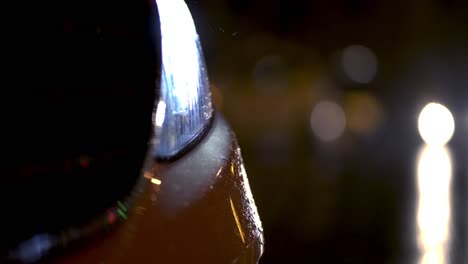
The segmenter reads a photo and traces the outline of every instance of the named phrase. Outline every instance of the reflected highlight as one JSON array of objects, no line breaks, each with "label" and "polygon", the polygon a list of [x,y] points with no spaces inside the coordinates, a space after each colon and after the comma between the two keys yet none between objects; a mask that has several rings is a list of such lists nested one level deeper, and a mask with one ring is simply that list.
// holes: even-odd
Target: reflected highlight
[{"label": "reflected highlight", "polygon": [[241,238],[243,243],[245,244],[245,235],[242,229],[242,225],[241,224],[236,210],[231,197],[230,198],[230,204],[233,215],[239,232],[239,234]]},{"label": "reflected highlight", "polygon": [[417,215],[418,237],[418,246],[421,253],[421,257],[419,263],[424,264],[435,263],[442,264],[447,262],[447,256],[448,244],[450,240],[450,233],[449,228],[451,219],[450,204],[450,190],[452,175],[452,162],[448,148],[437,146],[424,146],[418,157],[417,175],[418,191],[419,191]]},{"label": "reflected highlight", "polygon": [[165,117],[166,105],[164,102],[165,101],[160,101],[157,106],[157,110],[155,114],[154,120],[154,124],[156,128],[157,129],[161,128]]},{"label": "reflected highlight", "polygon": [[156,185],[160,185],[161,184],[161,180],[160,180],[156,178],[152,178],[151,180],[151,184],[152,183]]}]

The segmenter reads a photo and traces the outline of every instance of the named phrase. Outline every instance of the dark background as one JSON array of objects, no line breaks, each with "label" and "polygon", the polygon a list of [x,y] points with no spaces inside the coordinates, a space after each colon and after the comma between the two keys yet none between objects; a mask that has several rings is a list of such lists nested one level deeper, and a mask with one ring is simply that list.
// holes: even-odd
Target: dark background
[{"label": "dark background", "polygon": [[[230,1],[188,1],[202,41],[210,75],[215,105],[224,113],[238,135],[251,185],[265,230],[266,245],[262,263],[468,263],[467,169],[465,165],[467,149],[466,136],[468,125],[468,52],[467,45],[468,5],[463,1],[286,1],[274,0]],[[450,187],[451,211],[446,258],[423,258],[425,251],[417,247],[418,228],[416,220],[418,196],[416,173],[418,154],[424,144],[418,133],[417,118],[423,106],[432,101],[442,103],[453,112],[456,128],[454,136],[448,147],[452,156],[453,175]],[[315,106],[324,99],[342,106],[347,123],[343,133],[332,141],[324,142],[311,130],[311,114]],[[375,56],[376,74],[364,82],[354,81],[346,72],[343,65],[345,48],[357,45]],[[357,54],[352,69],[368,69],[368,55]],[[336,116],[323,116],[322,123],[334,123]]]},{"label": "dark background", "polygon": [[[468,4],[460,0],[445,1],[427,0],[291,1],[281,0],[187,0],[200,34],[210,76],[214,102],[227,118],[238,136],[254,196],[263,222],[266,243],[262,263],[468,263],[468,169],[467,165],[468,95]],[[145,1],[107,1],[86,1],[42,2],[38,1],[16,2],[2,25],[3,94],[1,107],[3,164],[10,164],[10,160],[33,164],[70,162],[63,168],[83,183],[72,190],[54,188],[55,178],[24,190],[22,177],[2,177],[0,197],[4,214],[1,249],[24,238],[35,229],[89,218],[72,205],[93,204],[97,207],[88,209],[90,215],[109,205],[115,197],[128,192],[133,178],[112,179],[114,192],[100,204],[92,203],[93,193],[98,194],[113,174],[105,166],[91,173],[86,164],[88,159],[109,158],[108,148],[118,142],[116,154],[141,152],[127,164],[130,171],[139,168],[150,131],[149,120],[155,97],[154,90],[157,68],[152,44],[147,34],[150,23]],[[453,112],[456,129],[448,148],[451,154],[452,174],[449,191],[450,203],[439,205],[444,195],[434,192],[434,206],[427,220],[432,230],[438,232],[447,223],[434,221],[449,208],[447,236],[427,250],[418,245],[418,196],[417,165],[424,143],[418,133],[417,122],[420,110],[431,101],[442,103]],[[333,111],[314,111],[325,101],[334,105]],[[36,95],[36,91],[47,91],[50,102]],[[65,201],[64,194],[72,201],[70,206],[56,210]],[[323,136],[331,138],[339,126],[345,126],[331,141],[324,141]],[[317,127],[328,128],[321,138],[316,134]],[[13,169],[1,167],[1,174],[9,176]],[[50,214],[68,210],[63,219]],[[61,113],[52,112],[59,102],[63,102]],[[123,46],[131,48],[132,52],[120,54]],[[80,126],[82,122],[91,122],[93,128]],[[142,89],[127,93],[134,84]],[[144,138],[134,147],[133,138]],[[60,142],[73,142],[75,149]],[[81,201],[82,193],[88,194],[87,201]],[[433,177],[444,178],[435,169]],[[31,222],[31,216],[46,216]],[[96,96],[87,97],[89,91],[97,92]],[[103,179],[96,185],[95,175]],[[44,204],[53,204],[44,212]],[[54,139],[57,145],[46,144]],[[130,160],[122,154],[119,159]],[[128,174],[120,167],[114,169]],[[26,201],[19,207],[17,201]]]}]

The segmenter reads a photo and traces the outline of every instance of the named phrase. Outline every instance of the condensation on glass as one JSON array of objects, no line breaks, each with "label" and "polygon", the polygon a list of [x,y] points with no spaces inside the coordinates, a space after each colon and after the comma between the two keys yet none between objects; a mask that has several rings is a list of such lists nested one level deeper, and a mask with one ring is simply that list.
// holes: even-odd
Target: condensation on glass
[{"label": "condensation on glass", "polygon": [[162,62],[161,85],[161,100],[154,116],[155,122],[156,142],[155,155],[164,158],[169,158],[175,155],[185,148],[203,132],[213,114],[208,78],[198,34],[189,10],[187,6],[183,0],[156,0],[159,14],[161,29],[161,46]]}]

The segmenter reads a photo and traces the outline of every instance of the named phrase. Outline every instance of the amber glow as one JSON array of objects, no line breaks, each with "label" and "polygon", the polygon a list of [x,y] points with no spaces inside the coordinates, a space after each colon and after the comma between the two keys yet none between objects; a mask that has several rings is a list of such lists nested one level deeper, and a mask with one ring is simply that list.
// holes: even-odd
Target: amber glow
[{"label": "amber glow", "polygon": [[152,179],[153,175],[151,172],[144,172],[144,177],[147,179]]},{"label": "amber glow", "polygon": [[383,110],[381,104],[377,98],[368,92],[350,92],[345,97],[345,101],[344,108],[346,115],[346,124],[348,129],[355,134],[366,135],[372,134],[378,127],[382,122],[383,114]]}]

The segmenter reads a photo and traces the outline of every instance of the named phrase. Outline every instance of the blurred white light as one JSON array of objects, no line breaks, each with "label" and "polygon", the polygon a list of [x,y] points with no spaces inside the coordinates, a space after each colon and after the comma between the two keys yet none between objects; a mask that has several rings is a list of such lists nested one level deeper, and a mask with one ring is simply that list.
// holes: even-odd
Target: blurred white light
[{"label": "blurred white light", "polygon": [[424,107],[419,116],[418,122],[418,126],[419,132],[422,138],[427,144],[432,145],[437,145],[441,146],[449,142],[453,135],[455,128],[454,119],[450,111],[444,106],[440,104],[436,103],[429,103]]},{"label": "blurred white light", "polygon": [[310,123],[312,129],[316,136],[323,141],[332,141],[340,137],[344,130],[346,125],[346,121],[345,114],[342,108],[337,104],[333,102],[327,101],[322,101],[317,104],[314,108],[311,114]]},{"label": "blurred white light", "polygon": [[358,45],[355,45],[345,48],[342,55],[342,60],[343,68],[344,72],[349,79],[355,82],[365,84],[370,82],[374,79],[377,72],[377,68],[378,64],[376,55],[368,48],[364,46]]},{"label": "blurred white light", "polygon": [[450,194],[450,188],[452,176],[452,163],[449,151],[444,146],[432,146],[428,145],[423,148],[418,158],[417,179],[419,195],[417,216],[418,234],[418,245],[421,252],[421,257],[419,263],[424,264],[436,263],[441,264],[446,263],[446,257],[450,235],[449,228],[451,215]]}]

